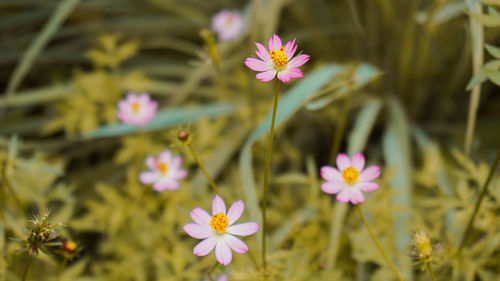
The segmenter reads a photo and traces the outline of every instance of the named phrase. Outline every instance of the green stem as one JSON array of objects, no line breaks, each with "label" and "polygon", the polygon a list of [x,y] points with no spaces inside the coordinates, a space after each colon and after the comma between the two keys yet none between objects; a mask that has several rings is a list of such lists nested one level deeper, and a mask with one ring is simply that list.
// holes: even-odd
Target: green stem
[{"label": "green stem", "polygon": [[27,279],[28,272],[30,264],[32,259],[32,255],[29,253],[28,252],[28,257],[25,268],[23,275],[22,281],[26,281]]},{"label": "green stem", "polygon": [[65,256],[64,259],[60,266],[58,270],[57,279],[57,281],[59,281],[62,273],[66,267],[67,263],[67,259]]},{"label": "green stem", "polygon": [[389,258],[374,233],[371,227],[365,217],[363,213],[362,208],[360,204],[356,204],[355,206],[364,224],[367,229],[369,234],[374,242],[376,246],[386,262],[389,266],[393,272],[393,273],[399,281],[403,281],[403,279],[393,263]]},{"label": "green stem", "polygon": [[196,153],[193,149],[190,143],[187,143],[186,145],[191,153],[193,158],[209,182],[211,186],[215,193],[221,197],[222,197],[218,189],[215,184],[215,183],[211,177],[208,173],[204,166],[199,159]]},{"label": "green stem", "polygon": [[[472,42],[471,41],[473,54],[472,58],[473,62],[473,75],[475,75],[481,71],[481,67],[483,63],[483,59],[484,55],[483,52],[484,34],[482,25],[475,19],[471,16],[469,20]],[[468,115],[465,142],[465,151],[466,155],[469,155],[472,143],[476,119],[477,112],[479,104],[481,88],[481,83],[472,88],[471,96],[470,98]],[[470,2],[469,9],[470,13],[481,15],[482,11],[481,2],[474,3]]]},{"label": "green stem", "polygon": [[330,158],[330,162],[333,166],[335,164],[335,160],[340,148],[341,143],[344,133],[347,119],[350,107],[351,101],[352,92],[350,90],[345,98],[345,100],[342,109],[341,115],[337,125],[335,134],[332,146]]},{"label": "green stem", "polygon": [[436,277],[435,276],[430,262],[428,262],[427,265],[427,267],[430,273],[431,277],[433,281],[437,281]]},{"label": "green stem", "polygon": [[279,80],[276,80],[276,86],[271,124],[268,143],[266,157],[265,161],[264,180],[263,196],[262,209],[262,253],[263,267],[265,275],[267,272],[266,249],[266,236],[267,232],[266,211],[267,207],[268,187],[269,173],[273,142],[275,122],[277,108],[279,96],[280,83]]},{"label": "green stem", "polygon": [[208,278],[210,281],[214,281],[214,280],[211,275],[215,270],[218,265],[219,264],[217,260],[216,260],[215,264],[212,267],[207,274]]},{"label": "green stem", "polygon": [[481,192],[476,203],[472,214],[469,220],[463,236],[458,250],[458,254],[460,254],[467,241],[469,236],[472,229],[473,223],[482,202],[485,196],[488,192],[488,187],[494,175],[500,161],[500,148],[497,152],[496,158],[489,172],[486,182],[485,182]]}]

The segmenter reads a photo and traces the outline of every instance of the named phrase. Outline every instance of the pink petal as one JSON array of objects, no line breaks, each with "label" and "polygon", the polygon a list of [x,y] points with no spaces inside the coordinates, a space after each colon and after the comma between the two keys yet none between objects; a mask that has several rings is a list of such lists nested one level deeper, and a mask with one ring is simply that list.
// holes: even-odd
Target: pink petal
[{"label": "pink petal", "polygon": [[177,181],[170,179],[164,179],[157,182],[153,185],[153,189],[158,192],[161,192],[167,189],[170,190],[174,190],[179,188],[179,185]]},{"label": "pink petal", "polygon": [[237,200],[239,201],[234,202],[228,211],[227,216],[229,225],[231,225],[239,219],[244,210],[244,204],[242,200]]},{"label": "pink petal", "polygon": [[284,51],[285,55],[289,58],[291,58],[295,52],[295,51],[297,48],[297,46],[295,44],[296,39],[292,40],[294,41],[288,41],[285,46],[284,49],[285,49]]},{"label": "pink petal", "polygon": [[273,69],[271,65],[261,60],[260,60],[253,58],[247,58],[245,61],[245,65],[249,68],[255,71],[266,71],[271,70]]},{"label": "pink petal", "polygon": [[182,158],[180,156],[176,156],[176,158],[175,156],[172,162],[172,166],[176,167],[180,167],[182,162]]},{"label": "pink petal", "polygon": [[153,156],[149,156],[147,157],[145,162],[148,168],[152,170],[156,170],[156,165],[155,165],[156,163],[155,158]]},{"label": "pink petal", "polygon": [[328,166],[323,166],[320,171],[321,176],[326,180],[331,181],[343,181],[343,179],[341,173],[335,168]]},{"label": "pink petal", "polygon": [[362,193],[358,188],[353,188],[349,190],[350,194],[350,199],[351,203],[355,204],[362,203],[365,201],[364,195]]},{"label": "pink petal", "polygon": [[215,251],[216,258],[219,262],[225,266],[227,266],[232,260],[232,254],[231,250],[229,246],[223,238],[219,238],[217,241]]},{"label": "pink petal", "polygon": [[343,182],[335,181],[333,182],[326,182],[321,185],[321,190],[326,193],[330,194],[334,194],[338,193],[346,188],[344,183]]},{"label": "pink petal", "polygon": [[144,184],[150,184],[154,183],[157,180],[158,176],[153,172],[148,172],[150,171],[141,173],[139,177],[140,181]]},{"label": "pink petal", "polygon": [[212,217],[204,210],[200,208],[194,208],[190,213],[191,218],[198,224],[202,225],[206,225],[208,226],[211,221]]},{"label": "pink petal", "polygon": [[378,183],[370,182],[359,182],[356,186],[361,190],[364,192],[371,192],[376,190],[379,189],[379,185]]},{"label": "pink petal", "polygon": [[231,249],[240,254],[243,254],[247,252],[248,251],[248,247],[244,242],[232,235],[228,234],[227,234],[223,236],[223,237],[226,243]]},{"label": "pink petal", "polygon": [[270,57],[269,53],[263,45],[259,43],[255,42],[255,46],[256,45],[258,50],[255,51],[259,58],[266,62],[272,61]]},{"label": "pink petal", "polygon": [[251,235],[257,232],[259,228],[259,224],[255,222],[245,222],[247,223],[242,223],[234,225],[229,226],[226,230],[227,233],[235,235],[246,236]]},{"label": "pink petal", "polygon": [[301,54],[293,58],[288,62],[288,66],[294,68],[299,67],[306,63],[310,58],[310,56],[305,54]]},{"label": "pink petal", "polygon": [[343,203],[347,203],[350,199],[350,194],[349,189],[345,189],[343,190],[337,194],[336,199],[339,202]]},{"label": "pink petal", "polygon": [[216,215],[218,213],[223,213],[225,216],[226,212],[226,207],[224,202],[221,197],[220,197],[217,195],[216,194],[212,202],[212,215]]},{"label": "pink petal", "polygon": [[[273,43],[272,48],[270,44],[269,49],[270,50],[278,50],[282,47],[282,43],[280,37],[275,34],[274,34],[272,38],[272,43]],[[269,43],[271,43],[271,39],[270,38]]]},{"label": "pink petal", "polygon": [[190,224],[186,224],[183,228],[186,233],[190,236],[197,239],[204,239],[209,237],[213,235],[214,234],[214,230],[208,225],[201,225],[194,223],[188,223]]},{"label": "pink petal", "polygon": [[351,166],[351,162],[349,158],[346,154],[341,153],[340,155],[339,153],[336,159],[337,168],[341,171],[342,171],[346,168],[350,167]]},{"label": "pink petal", "polygon": [[177,180],[185,178],[187,175],[187,171],[185,170],[178,170],[175,174],[175,176],[174,174],[175,179],[179,179]]},{"label": "pink petal", "polygon": [[358,170],[358,171],[362,171],[365,165],[365,157],[359,152],[357,152],[353,154],[351,162],[352,166]]},{"label": "pink petal", "polygon": [[138,101],[142,104],[144,105],[148,105],[150,103],[151,99],[149,95],[149,94],[144,93],[142,94],[138,97]]},{"label": "pink petal", "polygon": [[134,102],[138,100],[138,96],[134,93],[130,93],[126,96],[125,100],[129,103],[130,103]]},{"label": "pink petal", "polygon": [[367,168],[360,173],[359,180],[362,181],[369,181],[373,180],[379,176],[380,174],[380,170],[379,166],[374,165]]},{"label": "pink petal", "polygon": [[267,71],[256,74],[256,78],[264,82],[267,82],[272,80],[276,75],[277,71],[273,69],[268,71]]},{"label": "pink petal", "polygon": [[222,274],[222,276],[221,274],[217,280],[218,281],[228,281],[228,276],[226,274]]},{"label": "pink petal", "polygon": [[289,72],[285,71],[279,71],[277,75],[278,79],[284,83],[288,83],[291,79],[291,75],[290,77]]},{"label": "pink petal", "polygon": [[158,159],[159,161],[168,164],[166,165],[170,165],[170,164],[172,160],[171,152],[169,150],[165,150],[161,152]]},{"label": "pink petal", "polygon": [[202,241],[195,246],[193,250],[193,253],[198,256],[204,256],[211,252],[215,246],[217,242],[218,238],[217,236],[212,236]]},{"label": "pink petal", "polygon": [[289,77],[293,79],[296,78],[302,78],[303,76],[303,74],[301,70],[297,68],[289,68],[288,73],[287,73]]}]

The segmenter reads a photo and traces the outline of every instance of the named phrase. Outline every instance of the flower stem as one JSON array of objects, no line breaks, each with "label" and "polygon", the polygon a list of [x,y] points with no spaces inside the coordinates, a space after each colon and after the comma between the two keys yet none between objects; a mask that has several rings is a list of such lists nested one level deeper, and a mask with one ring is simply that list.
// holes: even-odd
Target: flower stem
[{"label": "flower stem", "polygon": [[32,259],[32,255],[29,253],[28,252],[28,257],[25,268],[23,275],[22,281],[26,281],[27,279],[28,272],[30,264]]},{"label": "flower stem", "polygon": [[428,262],[427,265],[427,267],[430,273],[431,277],[433,281],[437,281],[436,277],[435,276],[430,262]]},{"label": "flower stem", "polygon": [[221,197],[222,197],[218,189],[215,184],[215,183],[211,177],[208,173],[204,166],[199,159],[196,153],[193,149],[190,143],[186,143],[186,145],[191,153],[193,158],[209,182],[211,186],[215,193]]},{"label": "flower stem", "polygon": [[270,163],[272,151],[274,132],[275,121],[279,95],[280,84],[279,80],[276,80],[276,84],[273,109],[270,131],[265,162],[264,179],[263,197],[262,208],[262,236],[263,234],[262,243],[262,256],[264,273],[267,273],[266,250],[266,236],[267,232],[266,211],[267,206],[268,186],[269,175]]},{"label": "flower stem", "polygon": [[389,266],[398,280],[403,281],[403,280],[400,274],[394,265],[385,252],[384,249],[378,240],[373,231],[371,227],[365,217],[363,213],[362,208],[360,204],[356,204],[355,206],[363,222],[376,246],[386,262]]},{"label": "flower stem", "polygon": [[68,261],[66,257],[65,256],[63,261],[59,267],[57,277],[57,281],[59,281],[63,271],[65,270],[67,264],[67,260]]},{"label": "flower stem", "polygon": [[486,181],[479,196],[477,201],[470,219],[469,220],[463,236],[458,250],[458,254],[460,254],[467,241],[469,236],[472,229],[473,223],[482,202],[485,196],[488,192],[488,187],[494,175],[500,161],[500,148],[497,152],[496,158],[490,170]]},{"label": "flower stem", "polygon": [[351,102],[351,98],[352,94],[351,87],[353,86],[349,86],[349,91],[346,96],[342,108],[342,110],[338,124],[336,128],[334,139],[332,145],[329,163],[334,164],[335,164],[336,155],[338,154],[344,133]]},{"label": "flower stem", "polygon": [[210,281],[214,281],[211,275],[215,270],[218,265],[219,264],[217,260],[216,260],[215,264],[212,267],[207,274],[208,278]]},{"label": "flower stem", "polygon": [[[475,75],[481,71],[481,67],[483,63],[483,52],[484,34],[483,27],[477,20],[470,16],[469,22],[471,31],[472,45],[473,74]],[[481,88],[481,84],[478,84],[472,88],[472,90],[469,105],[465,142],[465,154],[469,155],[472,143],[476,119],[476,116],[479,104]],[[482,15],[482,11],[481,2],[473,3],[469,4],[469,12],[472,14]]]}]

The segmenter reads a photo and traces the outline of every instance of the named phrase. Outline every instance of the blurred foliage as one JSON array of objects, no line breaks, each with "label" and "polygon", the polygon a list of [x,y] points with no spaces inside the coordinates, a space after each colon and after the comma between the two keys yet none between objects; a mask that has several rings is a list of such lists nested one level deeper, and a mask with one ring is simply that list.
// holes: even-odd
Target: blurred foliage
[{"label": "blurred foliage", "polygon": [[[364,151],[369,163],[382,165],[381,189],[367,195],[364,210],[382,244],[407,280],[430,280],[430,276],[418,266],[412,255],[412,233],[424,230],[434,244],[439,244],[433,266],[438,280],[468,281],[500,279],[500,178],[494,177],[473,226],[470,241],[458,255],[459,245],[479,194],[488,175],[498,141],[500,98],[495,91],[500,83],[500,2],[496,0],[264,0],[246,1],[208,0],[98,0],[76,1],[0,0],[0,82],[5,93],[0,98],[0,281],[20,280],[27,261],[24,242],[34,216],[50,209],[49,223],[62,223],[56,244],[32,259],[28,280],[143,280],[205,280],[215,260],[213,254],[197,258],[191,250],[197,242],[185,234],[181,226],[190,221],[189,212],[194,206],[209,209],[212,191],[190,155],[176,139],[176,130],[187,129],[193,137],[192,145],[228,202],[242,198],[247,206],[242,219],[260,221],[260,199],[267,134],[272,104],[272,83],[258,82],[242,62],[254,52],[253,42],[264,42],[275,32],[286,41],[296,38],[300,49],[311,56],[311,61],[302,68],[305,77],[282,87],[273,155],[268,217],[270,280],[395,280],[354,211],[320,191],[319,167],[326,165],[344,105],[348,105],[346,132],[342,137],[341,151]],[[183,156],[183,167],[190,172],[177,191],[158,193],[138,181],[138,174],[146,169],[144,159],[167,148]],[[117,123],[116,104],[128,92],[149,92],[160,105],[157,117],[143,130]],[[229,267],[218,266],[212,276],[227,273],[229,280],[261,280],[260,232],[244,239],[251,251],[244,255],[235,254]],[[225,42],[210,41],[205,29],[209,28],[212,15],[224,8],[242,10],[248,24],[239,38]],[[482,84],[477,123],[470,156],[462,152],[470,88]],[[484,26],[486,63],[473,76],[471,58],[475,50],[470,46],[478,34],[469,24],[469,17]],[[74,259],[68,260],[61,245],[64,238],[76,241],[79,249]],[[483,14],[468,11],[470,4],[483,4]]]}]

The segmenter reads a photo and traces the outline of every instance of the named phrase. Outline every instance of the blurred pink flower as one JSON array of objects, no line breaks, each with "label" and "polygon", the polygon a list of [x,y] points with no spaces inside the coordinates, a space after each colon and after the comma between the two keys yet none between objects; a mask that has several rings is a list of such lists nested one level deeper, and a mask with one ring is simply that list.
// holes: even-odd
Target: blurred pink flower
[{"label": "blurred pink flower", "polygon": [[353,155],[351,160],[346,154],[339,154],[336,159],[337,169],[329,166],[325,166],[321,168],[321,176],[327,181],[321,185],[321,189],[326,193],[333,194],[337,194],[336,198],[338,202],[345,203],[350,202],[353,204],[361,203],[366,201],[362,192],[369,192],[377,190],[379,188],[379,184],[371,181],[380,176],[380,170],[379,166],[371,166],[364,169],[365,165],[365,160],[364,155],[358,152]]},{"label": "blurred pink flower", "polygon": [[187,171],[181,169],[182,158],[180,156],[172,157],[170,150],[166,150],[161,152],[157,160],[152,156],[147,157],[146,164],[151,171],[142,172],[139,177],[141,182],[145,184],[153,184],[153,189],[156,191],[161,192],[167,189],[172,190],[179,188],[178,180],[185,178],[187,175]]},{"label": "blurred pink flower", "polygon": [[129,93],[126,98],[123,99],[118,102],[118,107],[119,111],[116,116],[124,123],[133,125],[142,126],[146,125],[151,119],[155,117],[158,104],[150,98],[149,94],[144,93],[140,95],[137,95],[133,93]]},{"label": "blurred pink flower", "polygon": [[236,11],[226,10],[222,10],[213,16],[212,21],[212,30],[217,33],[220,40],[224,41],[233,39],[237,37],[241,34],[243,28],[244,22],[242,15]]},{"label": "blurred pink flower", "polygon": [[215,248],[215,255],[218,262],[226,266],[232,261],[232,253],[231,249],[238,253],[243,254],[248,251],[248,245],[233,235],[246,236],[256,233],[260,226],[255,222],[251,222],[241,223],[233,225],[240,217],[244,209],[244,204],[241,200],[234,202],[226,214],[226,207],[224,202],[217,194],[212,201],[212,217],[207,212],[200,208],[194,208],[190,214],[195,223],[188,223],[183,228],[191,237],[203,240],[194,247],[193,251],[196,256],[204,256],[208,254]]},{"label": "blurred pink flower", "polygon": [[303,76],[302,71],[298,68],[306,63],[310,58],[310,56],[305,54],[300,54],[294,57],[297,47],[295,40],[287,42],[285,46],[283,46],[280,38],[276,34],[270,38],[268,43],[269,51],[260,43],[254,42],[258,50],[255,51],[260,60],[255,58],[247,58],[245,61],[245,65],[251,69],[260,73],[256,74],[256,78],[264,82],[271,81],[277,75],[278,79],[284,83],[288,82],[293,78],[302,78]]}]

